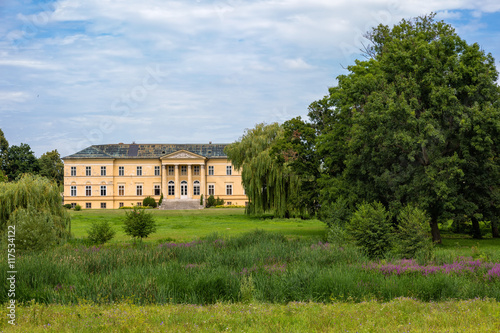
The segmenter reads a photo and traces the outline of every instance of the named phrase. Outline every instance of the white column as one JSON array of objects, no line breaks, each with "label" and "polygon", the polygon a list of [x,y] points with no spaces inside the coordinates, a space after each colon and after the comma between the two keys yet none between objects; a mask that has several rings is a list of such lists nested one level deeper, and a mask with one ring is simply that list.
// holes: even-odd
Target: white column
[{"label": "white column", "polygon": [[190,199],[192,198],[193,185],[192,182],[192,166],[190,165],[188,165],[188,179],[187,194],[187,198]]},{"label": "white column", "polygon": [[206,194],[205,196],[206,190],[206,179],[205,168],[205,164],[201,164],[200,169],[201,174],[200,189],[200,195],[203,195],[203,199],[206,200]]},{"label": "white column", "polygon": [[175,166],[175,199],[180,199],[180,183],[179,170],[179,166],[177,163]]}]

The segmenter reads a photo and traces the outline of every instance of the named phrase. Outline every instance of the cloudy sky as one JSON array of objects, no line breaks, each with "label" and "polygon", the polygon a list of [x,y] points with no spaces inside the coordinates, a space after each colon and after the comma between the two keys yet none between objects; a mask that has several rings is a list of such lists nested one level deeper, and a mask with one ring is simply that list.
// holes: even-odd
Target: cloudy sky
[{"label": "cloudy sky", "polygon": [[297,116],[306,116],[308,104],[326,95],[328,87],[336,85],[336,76],[346,73],[345,67],[362,57],[359,50],[363,42],[362,34],[378,24],[394,25],[401,20],[432,12],[455,27],[460,36],[470,43],[477,42],[500,61],[500,4],[498,0],[486,1],[435,0],[431,1],[377,0],[342,1],[328,0],[263,0],[259,1],[221,0],[134,0],[62,0],[54,1],[0,0],[0,127],[11,145],[29,144],[37,156],[54,149],[66,156],[92,144],[123,143],[228,143],[237,140],[245,130],[261,122],[281,122]]}]

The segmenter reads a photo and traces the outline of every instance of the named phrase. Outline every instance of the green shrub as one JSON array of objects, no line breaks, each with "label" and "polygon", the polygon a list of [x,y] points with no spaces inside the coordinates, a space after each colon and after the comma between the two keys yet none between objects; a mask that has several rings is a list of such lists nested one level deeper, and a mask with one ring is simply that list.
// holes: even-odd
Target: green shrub
[{"label": "green shrub", "polygon": [[71,209],[71,207],[72,209],[71,204],[64,204],[63,207],[67,209]]},{"label": "green shrub", "polygon": [[143,199],[143,206],[148,207],[156,208],[157,207],[157,203],[156,203],[155,199],[149,196]]},{"label": "green shrub", "polygon": [[432,239],[429,234],[430,219],[424,211],[416,207],[408,205],[403,208],[398,216],[398,225],[395,230],[394,252],[397,256],[408,259],[417,258],[424,260],[428,260],[432,256],[433,246]]},{"label": "green shrub", "polygon": [[81,206],[77,204],[76,206],[75,204],[74,210],[77,211],[81,211],[82,207]]},{"label": "green shrub", "polygon": [[146,238],[152,233],[156,232],[156,223],[151,213],[144,209],[139,209],[135,206],[132,211],[126,211],[126,216],[124,228],[124,233],[134,238],[138,238],[142,240],[142,238]]},{"label": "green shrub", "polygon": [[216,206],[216,200],[214,196],[212,195],[210,195],[207,200],[206,207],[209,208],[215,206]]},{"label": "green shrub", "polygon": [[383,205],[378,202],[369,204],[365,203],[359,205],[349,221],[349,223],[346,228],[348,233],[354,240],[356,244],[363,249],[370,258],[383,258],[391,248],[392,244],[392,239],[391,224],[388,213]]},{"label": "green shrub", "polygon": [[220,206],[224,205],[225,201],[224,203],[224,200],[218,197],[217,198],[215,201],[215,206]]},{"label": "green shrub", "polygon": [[200,206],[203,206],[204,204],[204,198],[203,194],[201,194],[200,199]]},{"label": "green shrub", "polygon": [[108,223],[108,221],[103,221],[98,223],[97,222],[93,222],[90,229],[88,231],[88,237],[89,241],[93,244],[103,244],[112,239],[116,233]]},{"label": "green shrub", "polygon": [[26,208],[21,208],[12,213],[9,220],[9,225],[15,226],[15,238],[16,250],[20,250],[39,251],[51,247],[57,243],[59,239],[56,235],[55,218],[52,214],[44,211],[38,211],[32,207]]},{"label": "green shrub", "polygon": [[160,198],[158,204],[159,207],[162,203],[164,198],[163,196],[163,193],[161,193]]}]

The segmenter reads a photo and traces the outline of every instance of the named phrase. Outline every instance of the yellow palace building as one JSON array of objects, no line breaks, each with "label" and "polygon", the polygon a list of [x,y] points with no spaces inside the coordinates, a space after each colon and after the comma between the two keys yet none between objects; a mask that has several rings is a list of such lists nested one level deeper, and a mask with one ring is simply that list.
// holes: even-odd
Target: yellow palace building
[{"label": "yellow palace building", "polygon": [[158,202],[163,193],[162,209],[181,209],[202,208],[199,201],[202,196],[206,200],[211,194],[224,200],[226,205],[245,205],[248,201],[241,182],[241,174],[232,166],[224,152],[225,144],[121,144],[93,145],[71,155],[64,157],[64,202],[74,206],[79,205],[84,209],[106,209],[141,205],[144,198],[151,196]]}]

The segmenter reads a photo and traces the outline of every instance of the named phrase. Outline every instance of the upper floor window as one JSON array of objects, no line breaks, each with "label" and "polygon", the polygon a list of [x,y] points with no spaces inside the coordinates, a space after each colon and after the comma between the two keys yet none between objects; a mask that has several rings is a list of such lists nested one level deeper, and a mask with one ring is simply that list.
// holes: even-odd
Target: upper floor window
[{"label": "upper floor window", "polygon": [[86,166],[86,176],[91,176],[91,166]]},{"label": "upper floor window", "polygon": [[77,194],[76,186],[71,186],[70,191],[70,196],[76,196]]},{"label": "upper floor window", "polygon": [[175,171],[174,166],[170,165],[172,166],[168,166],[168,174],[169,176],[173,176],[175,173]]},{"label": "upper floor window", "polygon": [[211,195],[215,195],[215,185],[211,184],[210,184],[208,186],[208,193],[209,197]]},{"label": "upper floor window", "polygon": [[142,185],[137,185],[136,190],[136,195],[141,196],[143,195],[143,189]]},{"label": "upper floor window", "polygon": [[199,165],[195,165],[194,167],[193,165],[193,174],[196,175],[200,175],[200,167]]},{"label": "upper floor window", "polygon": [[76,176],[76,166],[72,166],[70,170],[71,170],[71,171],[70,175],[72,176]]},{"label": "upper floor window", "polygon": [[226,195],[232,195],[233,193],[233,189],[232,184],[226,184]]},{"label": "upper floor window", "polygon": [[232,166],[230,165],[228,166],[226,166],[226,175],[232,175]]},{"label": "upper floor window", "polygon": [[101,176],[106,176],[106,166],[101,166]]},{"label": "upper floor window", "polygon": [[86,186],[86,196],[91,196],[92,188],[92,186]]},{"label": "upper floor window", "polygon": [[160,185],[154,185],[154,195],[156,196],[160,195]]},{"label": "upper floor window", "polygon": [[187,167],[188,166],[185,165],[181,166],[181,175],[187,175]]},{"label": "upper floor window", "polygon": [[155,176],[160,176],[160,166],[155,166],[155,170],[154,173],[155,171]]},{"label": "upper floor window", "polygon": [[214,166],[208,166],[208,175],[214,175]]},{"label": "upper floor window", "polygon": [[119,176],[124,176],[124,166],[119,166],[118,172],[119,170]]},{"label": "upper floor window", "polygon": [[123,185],[119,185],[118,188],[118,194],[119,196],[123,196],[124,194],[125,186]]},{"label": "upper floor window", "polygon": [[137,166],[137,176],[142,176],[142,166]]},{"label": "upper floor window", "polygon": [[102,184],[100,188],[101,196],[106,196],[107,194],[107,186],[103,185]]}]

